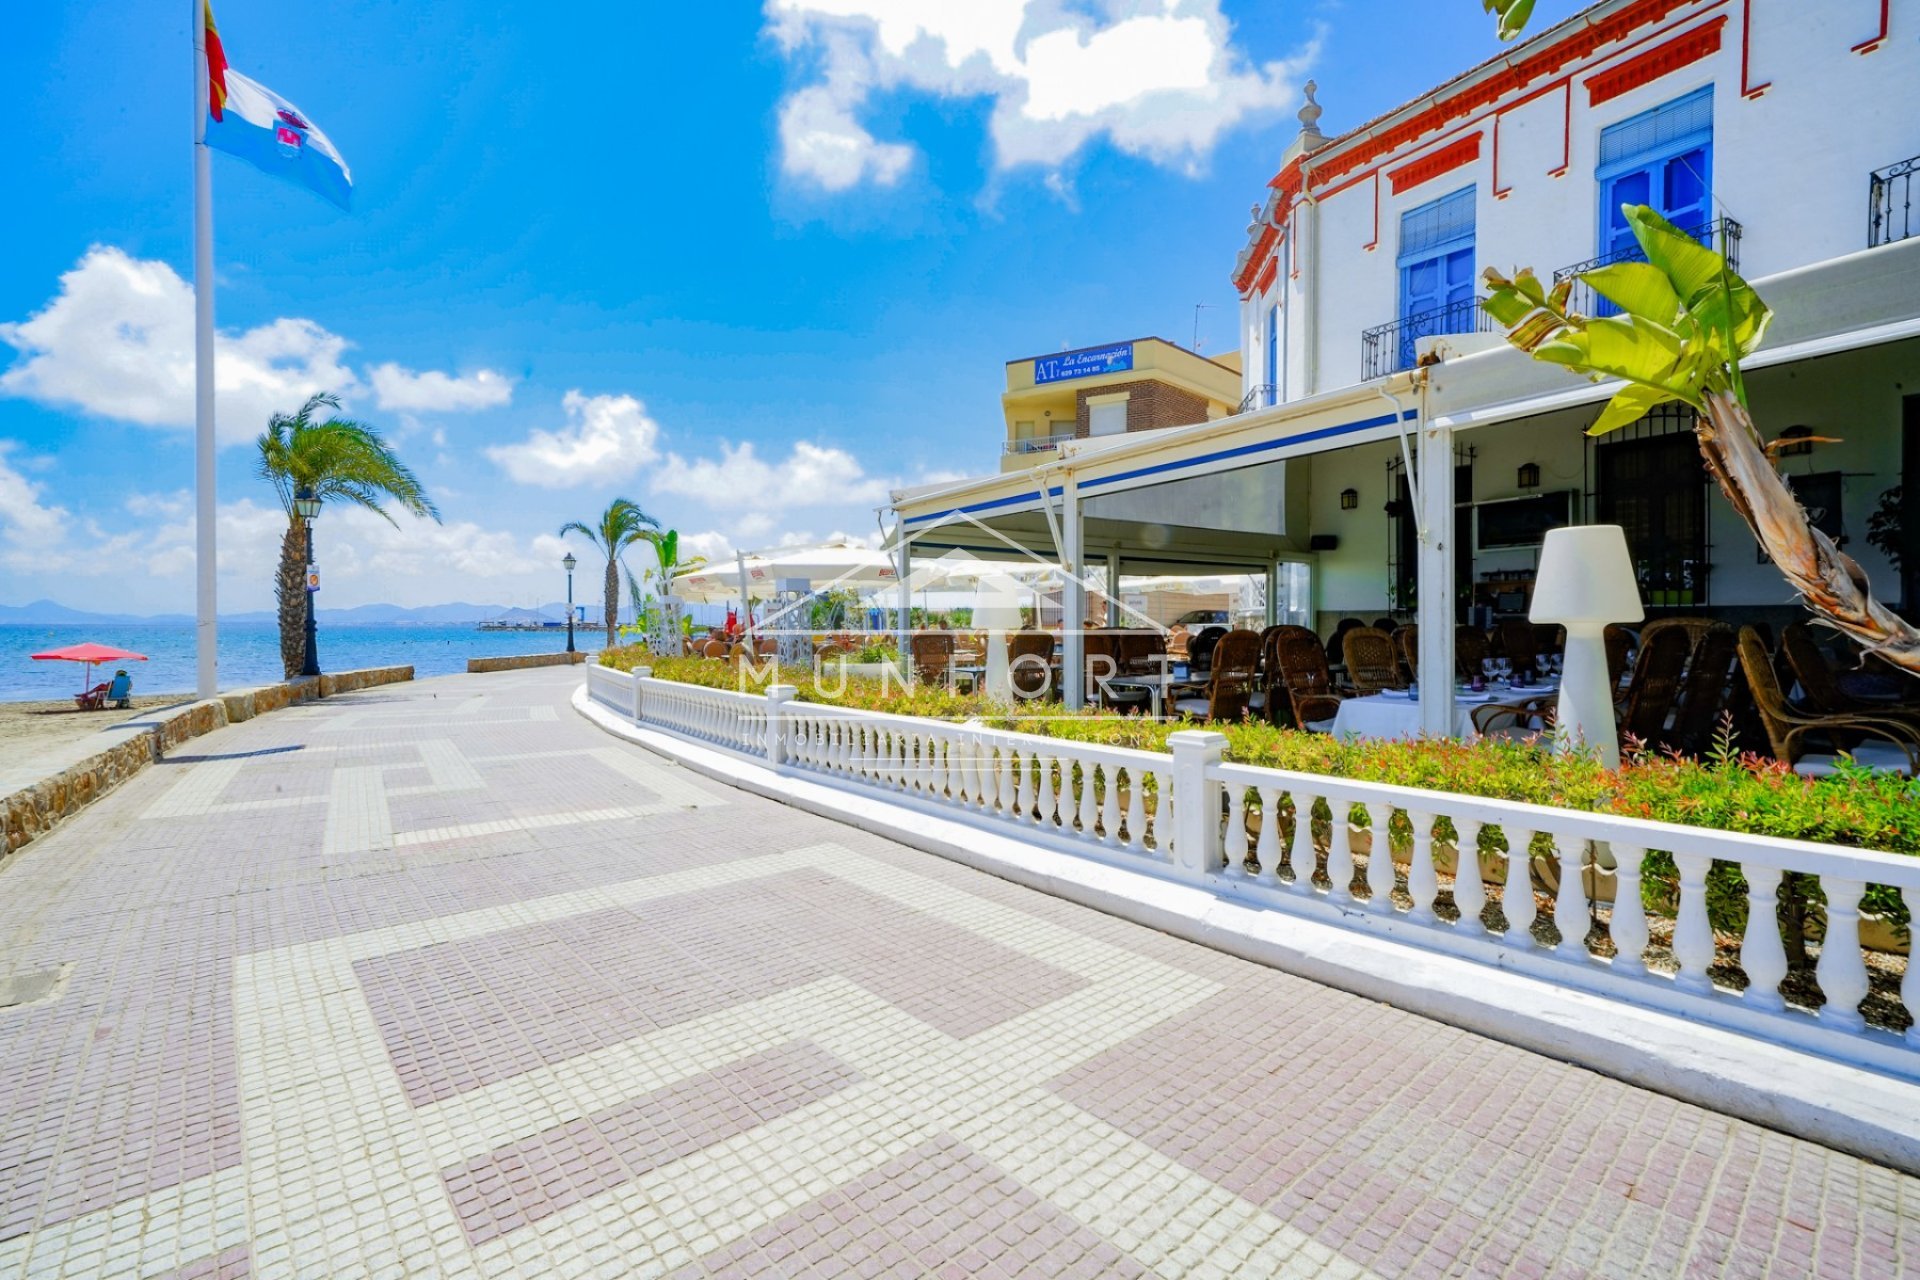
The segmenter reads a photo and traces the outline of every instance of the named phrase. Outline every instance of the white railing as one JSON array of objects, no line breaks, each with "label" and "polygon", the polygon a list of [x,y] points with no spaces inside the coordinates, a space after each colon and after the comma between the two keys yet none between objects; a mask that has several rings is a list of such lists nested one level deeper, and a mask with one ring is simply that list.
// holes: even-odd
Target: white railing
[{"label": "white railing", "polygon": [[[1190,730],[1169,736],[1170,756],[943,721],[797,703],[786,685],[761,696],[637,676],[624,704],[617,685],[596,684],[589,668],[590,694],[639,722],[720,745],[773,766],[1053,847],[1178,878],[1248,904],[1389,936],[1399,942],[1529,974],[1637,1006],[1655,1008],[1841,1060],[1920,1079],[1920,1024],[1902,1034],[1866,1024],[1860,1006],[1870,993],[1869,955],[1887,947],[1887,922],[1863,919],[1860,903],[1870,884],[1896,889],[1910,911],[1920,907],[1920,858],[1226,763],[1221,734]],[[1824,1000],[1816,1012],[1786,1000],[1789,954],[1779,906],[1787,878],[1802,902],[1816,883],[1825,903],[1807,913],[1825,921],[1813,977]],[[1719,955],[1709,913],[1710,877],[1722,911],[1746,905],[1737,961]],[[1656,886],[1669,897],[1651,914],[1642,906],[1648,857],[1670,855],[1675,871]],[[1882,994],[1911,1012],[1920,1009],[1920,973],[1908,964],[1897,991]],[[1875,947],[1862,944],[1863,923],[1882,935]]]},{"label": "white railing", "polygon": [[636,679],[630,674],[601,666],[596,662],[590,662],[586,664],[587,688],[589,697],[623,714],[634,715],[636,711],[634,696]]},{"label": "white railing", "polygon": [[1076,851],[1118,855],[1133,860],[1168,862],[1171,843],[1171,760],[1163,755],[989,729],[982,726],[861,712],[782,701],[780,763],[789,769],[888,792],[954,814],[986,819],[1070,845]]}]

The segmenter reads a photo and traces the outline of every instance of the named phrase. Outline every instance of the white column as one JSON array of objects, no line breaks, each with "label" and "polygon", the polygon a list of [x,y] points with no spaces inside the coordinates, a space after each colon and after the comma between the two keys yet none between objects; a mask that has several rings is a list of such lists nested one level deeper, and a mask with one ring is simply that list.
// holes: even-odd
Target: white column
[{"label": "white column", "polygon": [[205,48],[206,0],[193,0],[194,68],[194,243],[196,392],[195,479],[196,511],[196,615],[197,695],[208,699],[217,693],[217,558],[216,535],[214,292],[210,156],[205,140],[209,98],[209,79]]},{"label": "white column", "polygon": [[1066,579],[1063,596],[1062,659],[1062,697],[1068,709],[1078,709],[1084,705],[1084,651],[1085,591],[1082,579],[1082,521],[1076,481],[1071,472],[1064,475],[1059,552]]},{"label": "white column", "polygon": [[[1227,742],[1226,735],[1211,731],[1182,730],[1169,735],[1167,741],[1173,760],[1171,793],[1162,791],[1163,806],[1168,797],[1173,800],[1175,866],[1190,879],[1202,880],[1222,868],[1224,857],[1220,819],[1221,783],[1208,777],[1208,770],[1221,762]],[[1235,852],[1236,859],[1245,859],[1244,843]],[[1262,823],[1274,822],[1273,814],[1265,814]]]},{"label": "white column", "polygon": [[1271,628],[1278,622],[1279,561],[1277,557],[1270,557],[1266,575],[1264,626]]},{"label": "white column", "polygon": [[1454,733],[1455,604],[1453,599],[1456,550],[1453,545],[1454,504],[1453,487],[1454,451],[1451,427],[1433,427],[1422,422],[1418,457],[1420,520],[1424,533],[1417,554],[1417,620],[1419,628],[1420,701],[1422,730],[1430,736],[1447,737]]},{"label": "white column", "polygon": [[1106,620],[1110,627],[1119,627],[1123,621],[1121,606],[1119,599],[1120,567],[1120,556],[1118,550],[1108,552],[1107,558],[1106,593],[1108,600]]},{"label": "white column", "polygon": [[911,655],[911,545],[910,537],[904,526],[904,520],[897,518],[896,537],[898,588],[898,616],[896,620],[896,636],[902,671],[909,681],[913,678]]}]

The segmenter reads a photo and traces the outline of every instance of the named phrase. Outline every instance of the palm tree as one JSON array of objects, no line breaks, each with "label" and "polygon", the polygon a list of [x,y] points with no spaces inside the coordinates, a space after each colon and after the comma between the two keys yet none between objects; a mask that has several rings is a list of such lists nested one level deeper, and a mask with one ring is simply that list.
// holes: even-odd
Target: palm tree
[{"label": "palm tree", "polygon": [[1814,524],[1774,463],[1779,441],[1764,441],[1749,408],[1740,362],[1760,346],[1773,312],[1717,251],[1703,246],[1646,205],[1622,207],[1646,261],[1611,263],[1578,277],[1621,310],[1619,315],[1595,319],[1568,311],[1572,279],[1547,288],[1527,269],[1510,279],[1489,268],[1483,309],[1507,330],[1508,342],[1537,358],[1595,380],[1618,379],[1625,382],[1588,430],[1594,436],[1625,426],[1663,404],[1678,401],[1695,411],[1695,435],[1709,473],[1789,584],[1820,619],[1898,668],[1920,677],[1920,630],[1876,599],[1863,569]]},{"label": "palm tree", "polygon": [[615,646],[619,600],[621,555],[630,547],[649,538],[652,531],[658,529],[658,523],[636,504],[625,498],[616,498],[601,515],[596,525],[571,520],[559,529],[560,537],[576,532],[586,537],[606,558],[604,582],[604,618],[608,648]]},{"label": "palm tree", "polygon": [[322,410],[338,411],[338,399],[324,392],[311,397],[294,415],[275,414],[257,441],[259,475],[272,484],[288,517],[275,584],[283,668],[288,679],[298,675],[303,665],[306,595],[304,567],[309,559],[309,528],[296,514],[295,497],[310,497],[323,503],[336,498],[356,503],[394,522],[383,501],[390,499],[415,516],[441,518],[419,480],[398,458],[378,431],[361,423],[329,414],[317,421]]}]

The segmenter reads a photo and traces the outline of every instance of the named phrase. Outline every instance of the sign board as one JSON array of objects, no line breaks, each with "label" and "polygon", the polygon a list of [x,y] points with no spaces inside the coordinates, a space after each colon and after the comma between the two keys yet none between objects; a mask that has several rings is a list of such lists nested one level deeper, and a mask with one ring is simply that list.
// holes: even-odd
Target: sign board
[{"label": "sign board", "polygon": [[1036,357],[1034,361],[1034,383],[1039,384],[1131,370],[1133,366],[1133,344],[1129,342],[1062,353],[1057,355]]},{"label": "sign board", "polygon": [[320,578],[316,567],[310,564],[307,569],[306,578],[306,590],[310,593],[317,592],[320,588]]}]

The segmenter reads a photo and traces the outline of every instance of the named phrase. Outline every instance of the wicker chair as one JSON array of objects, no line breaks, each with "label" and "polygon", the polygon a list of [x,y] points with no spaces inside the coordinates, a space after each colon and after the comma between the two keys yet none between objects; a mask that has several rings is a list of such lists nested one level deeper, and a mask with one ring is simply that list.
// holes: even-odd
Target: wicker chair
[{"label": "wicker chair", "polygon": [[1469,625],[1461,625],[1456,628],[1455,646],[1456,652],[1456,666],[1461,677],[1469,681],[1484,674],[1484,661],[1491,655],[1491,647],[1486,633],[1477,627]]},{"label": "wicker chair", "polygon": [[1920,708],[1910,703],[1873,703],[1853,698],[1842,688],[1838,675],[1815,639],[1812,626],[1803,620],[1784,627],[1779,647],[1786,666],[1799,684],[1809,711],[1829,715],[1856,715],[1920,723]]},{"label": "wicker chair", "polygon": [[1517,618],[1506,618],[1497,622],[1496,631],[1499,654],[1508,660],[1515,672],[1534,667],[1539,656],[1534,625],[1525,619]]},{"label": "wicker chair", "polygon": [[1663,744],[1689,754],[1700,755],[1709,749],[1726,705],[1730,682],[1737,655],[1737,632],[1723,622],[1707,629],[1693,649],[1679,702]]},{"label": "wicker chair", "polygon": [[1625,712],[1619,725],[1623,738],[1630,736],[1646,744],[1657,746],[1665,740],[1668,719],[1678,702],[1681,680],[1693,647],[1688,630],[1680,627],[1660,629],[1650,626],[1643,634],[1637,662],[1629,684]]},{"label": "wicker chair", "polygon": [[1419,677],[1419,628],[1417,624],[1408,624],[1392,633],[1392,638],[1398,651],[1403,679],[1408,682],[1417,682]]},{"label": "wicker chair", "polygon": [[1023,697],[1032,698],[1048,691],[1052,683],[1051,663],[1057,638],[1051,633],[1042,631],[1021,631],[1008,638],[1008,652],[1010,678],[1015,693]]},{"label": "wicker chair", "polygon": [[1280,685],[1270,706],[1274,719],[1278,717],[1283,693],[1285,708],[1298,728],[1315,732],[1330,732],[1341,698],[1335,693],[1325,650],[1317,635],[1307,628],[1288,628],[1278,641],[1276,648],[1280,677]]},{"label": "wicker chair", "polygon": [[[1775,674],[1772,659],[1758,633],[1751,627],[1742,627],[1738,639],[1739,661],[1773,755],[1803,776],[1829,776],[1836,771],[1842,753],[1864,766],[1911,776],[1920,768],[1920,732],[1907,723],[1860,716],[1816,716],[1797,711],[1789,705]],[[1808,751],[1807,738],[1811,735],[1826,737],[1829,751]]]},{"label": "wicker chair", "polygon": [[909,638],[912,673],[915,680],[943,684],[950,682],[955,654],[955,640],[950,632],[914,632]]},{"label": "wicker chair", "polygon": [[1139,627],[1120,633],[1117,651],[1122,674],[1157,674],[1164,670],[1169,658],[1173,656],[1171,634]]},{"label": "wicker chair", "polygon": [[1239,721],[1247,714],[1255,688],[1260,649],[1260,634],[1249,630],[1235,630],[1224,634],[1213,648],[1213,662],[1204,697],[1190,697],[1173,700],[1172,709],[1177,714],[1195,716],[1214,721]]},{"label": "wicker chair", "polygon": [[1617,699],[1623,681],[1628,674],[1631,656],[1635,646],[1635,635],[1629,628],[1616,624],[1608,624],[1603,633],[1603,637],[1609,682],[1609,688]]},{"label": "wicker chair", "polygon": [[1387,633],[1376,628],[1361,628],[1347,632],[1343,642],[1343,653],[1349,681],[1358,695],[1364,696],[1402,687],[1398,667],[1398,655],[1392,639]]},{"label": "wicker chair", "polygon": [[1202,628],[1189,638],[1187,646],[1189,660],[1196,670],[1208,670],[1212,665],[1214,647],[1229,633],[1226,628],[1215,625],[1210,625]]}]

